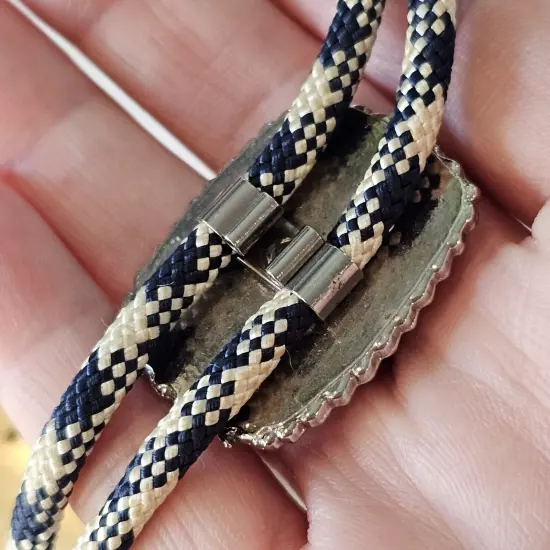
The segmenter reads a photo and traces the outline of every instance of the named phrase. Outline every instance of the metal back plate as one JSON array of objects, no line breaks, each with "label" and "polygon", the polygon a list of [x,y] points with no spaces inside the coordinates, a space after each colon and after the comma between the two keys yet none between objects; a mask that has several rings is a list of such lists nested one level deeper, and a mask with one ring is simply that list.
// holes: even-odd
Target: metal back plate
[{"label": "metal back plate", "polygon": [[[295,441],[307,427],[321,423],[333,407],[346,403],[357,385],[369,381],[374,375],[381,360],[395,351],[401,334],[413,328],[418,311],[430,302],[436,283],[447,276],[453,256],[463,251],[463,234],[473,226],[476,188],[460,176],[458,164],[439,158],[443,190],[437,202],[411,206],[406,217],[394,231],[402,235],[401,243],[383,247],[365,270],[365,279],[324,323],[319,323],[300,349],[285,358],[235,421],[236,429],[230,432],[229,437],[263,448],[275,448],[285,440]],[[371,116],[353,108],[323,157],[309,176],[301,189],[285,207],[285,217],[297,226],[311,225],[325,238],[363,177],[387,122],[385,117]],[[172,396],[184,391],[232,335],[261,304],[273,296],[273,291],[247,268],[237,265],[232,272],[222,276],[205,298],[183,321],[184,331],[192,333],[167,369],[156,375],[161,390]],[[151,264],[137,276],[136,287],[144,282],[161,261],[169,255],[196,222],[198,216],[224,187],[243,174],[271,137],[276,124],[268,127],[208,185],[205,191],[176,226],[171,236],[158,250]],[[279,240],[289,236],[289,229],[280,221],[256,246],[251,261],[264,268]],[[179,346],[184,339],[175,331],[175,348]]]}]

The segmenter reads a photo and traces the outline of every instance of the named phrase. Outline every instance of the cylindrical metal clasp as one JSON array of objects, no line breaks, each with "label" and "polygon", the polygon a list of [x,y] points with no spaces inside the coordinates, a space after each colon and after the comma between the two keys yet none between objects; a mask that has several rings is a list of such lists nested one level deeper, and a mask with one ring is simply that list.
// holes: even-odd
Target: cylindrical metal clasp
[{"label": "cylindrical metal clasp", "polygon": [[274,260],[267,266],[266,270],[272,277],[285,286],[302,267],[322,246],[324,241],[320,235],[310,226],[305,226],[290,242]]},{"label": "cylindrical metal clasp", "polygon": [[326,242],[307,263],[300,269],[295,277],[288,283],[287,287],[312,308],[321,320],[325,320],[328,316],[362,279],[363,275],[361,270],[350,260],[346,254],[339,249]]},{"label": "cylindrical metal clasp", "polygon": [[341,250],[325,242],[313,228],[306,226],[298,233],[284,249],[265,269],[259,268],[243,257],[265,232],[273,226],[282,215],[283,209],[273,198],[255,187],[243,178],[239,178],[236,182],[225,189],[200,219],[222,238],[239,254],[241,261],[277,290],[286,286],[311,308],[323,321],[349,293],[362,278],[362,272]]},{"label": "cylindrical metal clasp", "polygon": [[261,191],[243,178],[239,178],[235,183],[227,187],[217,198],[212,205],[200,219],[221,237],[240,255],[245,255],[259,239],[283,214],[283,209],[272,197]]}]

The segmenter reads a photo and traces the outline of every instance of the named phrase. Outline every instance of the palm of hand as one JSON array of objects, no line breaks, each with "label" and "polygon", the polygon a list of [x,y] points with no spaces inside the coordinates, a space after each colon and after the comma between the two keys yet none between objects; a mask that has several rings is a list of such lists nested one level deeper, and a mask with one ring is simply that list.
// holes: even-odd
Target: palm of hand
[{"label": "palm of hand", "polygon": [[[359,391],[349,407],[335,412],[327,423],[271,457],[294,478],[308,506],[307,518],[294,507],[250,449],[209,450],[143,533],[136,548],[324,548],[544,549],[550,544],[549,438],[548,429],[550,343],[544,330],[550,309],[547,276],[550,265],[550,211],[543,207],[550,185],[543,163],[550,141],[550,114],[546,112],[549,48],[542,45],[550,20],[550,6],[539,0],[517,7],[493,0],[462,2],[457,61],[443,140],[447,150],[462,160],[487,197],[480,206],[480,222],[451,278],[439,288],[437,299],[379,379]],[[162,149],[94,88],[8,5],[0,6],[0,74],[4,76],[0,100],[0,154],[3,162],[0,223],[1,401],[24,435],[33,439],[82,359],[96,341],[138,269],[201,185],[198,177]],[[323,30],[331,16],[334,2],[279,1],[275,7],[267,2],[102,2],[76,4],[62,0],[47,4],[28,0],[209,162],[218,167],[264,122],[286,107],[307,72]],[[85,520],[95,513],[138,445],[165,410],[144,384],[137,384],[97,446],[81,478],[73,503]],[[390,3],[368,75],[387,94],[395,84],[404,32],[404,2]],[[358,98],[375,109],[389,109],[386,99],[366,82]],[[513,216],[530,225],[535,218],[532,236]]]}]

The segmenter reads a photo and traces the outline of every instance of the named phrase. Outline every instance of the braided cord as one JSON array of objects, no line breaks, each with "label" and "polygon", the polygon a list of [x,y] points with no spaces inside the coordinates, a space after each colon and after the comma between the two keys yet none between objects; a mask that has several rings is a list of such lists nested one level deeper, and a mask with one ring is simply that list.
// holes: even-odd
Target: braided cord
[{"label": "braided cord", "polygon": [[62,396],[60,403],[54,410],[33,450],[12,517],[12,537],[17,548],[49,548],[74,484],[83,465],[94,444],[124,397],[130,390],[162,339],[175,325],[183,313],[216,279],[218,271],[228,266],[232,250],[204,224],[199,223],[186,239],[119,313]]},{"label": "braided cord", "polygon": [[124,477],[117,485],[94,522],[89,524],[77,545],[79,549],[104,549],[129,548],[155,510],[176,486],[177,482],[218,434],[224,430],[229,420],[237,413],[276,366],[288,347],[297,344],[314,323],[314,313],[290,291],[282,290],[247,321],[242,329],[223,349],[195,384],[182,396],[177,399],[170,411],[160,422],[141,447],[127,469]]},{"label": "braided cord", "polygon": [[[79,550],[129,548],[155,510],[167,497],[183,475],[271,373],[287,350],[299,344],[316,319],[309,307],[288,290],[282,290],[255,314],[223,349],[192,388],[177,400],[169,413],[144,442],[97,517],[87,527],[77,546]],[[354,262],[363,267],[374,254],[408,202],[413,202],[432,187],[437,188],[439,179],[432,169],[430,157],[441,122],[453,61],[455,0],[409,0],[407,41],[402,76],[397,94],[397,106],[364,179],[351,203],[332,233],[332,239]]]},{"label": "braided cord", "polygon": [[412,201],[429,157],[434,147],[441,124],[453,65],[455,37],[455,0],[409,0],[407,39],[401,77],[396,99],[396,107],[382,139],[362,182],[357,189],[355,195],[342,215],[337,226],[328,237],[330,243],[340,248],[362,269],[378,250],[385,235],[390,231],[408,203]]},{"label": "braided cord", "polygon": [[324,150],[328,138],[348,108],[357,88],[364,67],[373,47],[385,0],[341,0],[320,53],[313,66],[312,71],[292,105],[281,127],[249,170],[249,181],[274,197],[279,202],[284,203],[301,184],[316,162],[318,154]]},{"label": "braided cord", "polygon": [[[100,434],[146,365],[163,345],[164,337],[175,327],[185,311],[213,284],[220,271],[228,267],[234,257],[231,249],[203,223],[199,223],[186,239],[118,314],[68,387],[44,428],[34,448],[13,513],[9,548],[46,550],[52,548],[62,515],[80,471]],[[384,0],[339,0],[336,14],[312,71],[290,109],[280,129],[250,169],[248,176],[250,181],[281,203],[286,202],[311,170],[337,124],[349,105],[371,51],[380,21]]]}]

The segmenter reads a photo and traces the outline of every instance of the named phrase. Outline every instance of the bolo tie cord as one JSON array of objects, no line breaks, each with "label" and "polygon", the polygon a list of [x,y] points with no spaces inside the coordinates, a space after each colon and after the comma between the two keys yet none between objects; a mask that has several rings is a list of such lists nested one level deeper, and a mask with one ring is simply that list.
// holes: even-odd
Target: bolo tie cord
[{"label": "bolo tie cord", "polygon": [[[60,517],[79,471],[100,432],[149,359],[150,348],[175,326],[182,313],[211,283],[232,258],[232,251],[203,224],[199,224],[187,239],[122,310],[60,401],[35,448],[17,503],[12,524],[12,548],[51,548]],[[139,450],[95,520],[87,526],[77,548],[129,548],[149,518],[189,468],[274,369],[283,355],[309,331],[317,319],[311,309],[291,292],[283,289],[253,315],[185,394],[180,396]],[[450,80],[455,40],[455,2],[451,0],[410,0],[405,55],[395,110],[364,179],[329,237],[329,242],[340,249],[361,269],[372,258],[408,203],[412,201],[436,141]],[[280,129],[249,171],[249,180],[283,204],[304,179],[351,100],[373,43],[384,2],[338,2],[338,11],[312,71]]]},{"label": "bolo tie cord", "polygon": [[[203,223],[199,223],[184,241],[120,311],[64,393],[33,450],[13,514],[11,525],[11,543],[16,548],[51,549],[65,507],[79,474],[102,431],[147,364],[151,362],[180,318],[215,281],[219,273],[228,267],[235,257],[230,247]],[[384,4],[383,0],[340,0],[331,26],[310,74],[292,105],[281,127],[249,170],[248,181],[284,204],[299,186],[315,164],[318,155],[350,104],[373,46]]]},{"label": "bolo tie cord", "polygon": [[[114,547],[128,547],[157,508],[176,486],[179,480],[215,437],[224,431],[229,420],[234,417],[276,366],[283,355],[304,337],[317,319],[309,307],[290,291],[284,289],[252,315],[244,326],[222,350],[191,389],[177,399],[170,411],[143,444],[98,515],[87,527],[77,548],[103,548],[104,543],[114,541]],[[439,2],[411,2],[403,76],[397,95],[397,107],[363,181],[329,238],[330,242],[345,252],[356,265],[363,268],[380,246],[384,236],[399,218],[406,204],[412,201],[414,192],[434,146],[441,122],[452,67],[454,38],[454,4]]]}]

